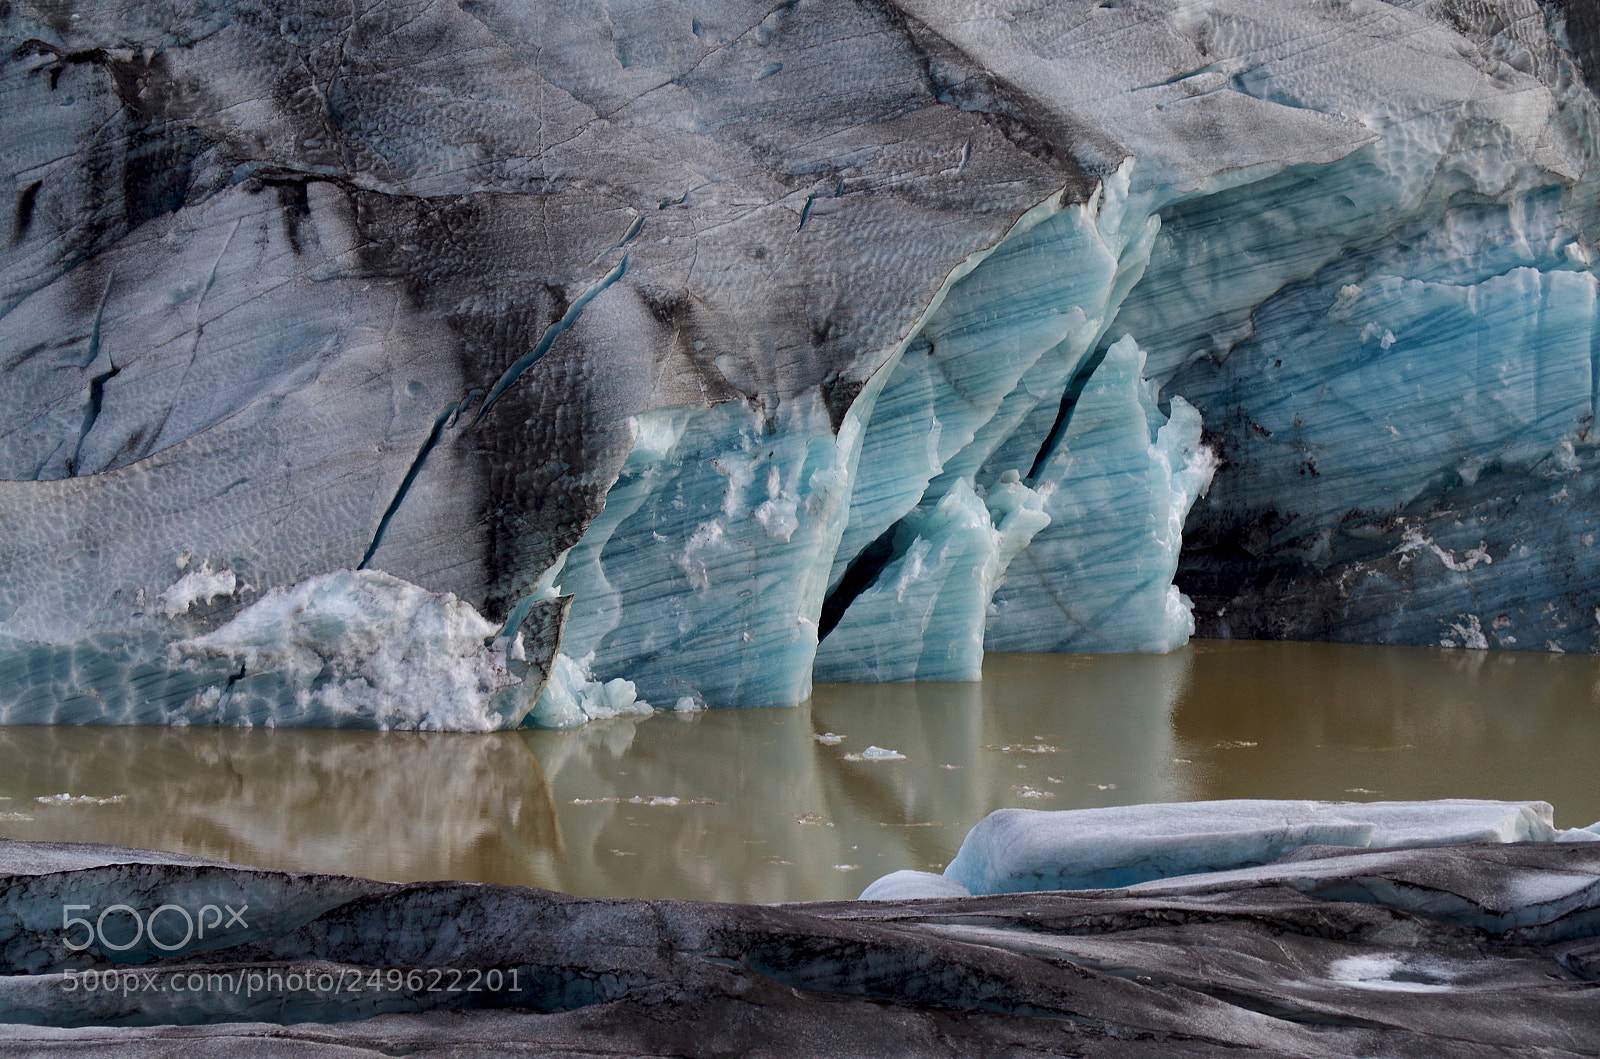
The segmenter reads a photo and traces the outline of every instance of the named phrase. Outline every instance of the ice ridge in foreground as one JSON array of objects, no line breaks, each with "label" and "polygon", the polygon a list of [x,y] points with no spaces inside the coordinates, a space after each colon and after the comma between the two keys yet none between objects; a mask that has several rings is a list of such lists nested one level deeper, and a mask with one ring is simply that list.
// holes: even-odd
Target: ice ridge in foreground
[{"label": "ice ridge in foreground", "polygon": [[861,895],[868,899],[1124,887],[1156,880],[1267,865],[1310,846],[1403,849],[1475,842],[1594,841],[1594,829],[1557,831],[1549,803],[1464,800],[1359,803],[1256,800],[1223,801],[1151,804],[1062,811],[1003,809],[989,814],[972,829],[942,875],[903,869],[875,881]]}]

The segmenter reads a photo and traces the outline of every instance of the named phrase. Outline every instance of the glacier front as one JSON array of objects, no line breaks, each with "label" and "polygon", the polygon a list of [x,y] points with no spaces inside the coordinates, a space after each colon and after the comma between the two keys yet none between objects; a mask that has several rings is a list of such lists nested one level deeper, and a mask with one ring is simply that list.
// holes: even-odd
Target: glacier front
[{"label": "glacier front", "polygon": [[974,680],[985,651],[1167,651],[1199,633],[1566,650],[1600,646],[1595,449],[1600,22],[1578,3],[1261,0],[1014,1],[670,0],[648,5],[386,0],[357,9],[212,0],[10,2],[0,11],[0,378],[0,722],[305,724],[486,729],[673,708],[800,703],[815,680]]}]

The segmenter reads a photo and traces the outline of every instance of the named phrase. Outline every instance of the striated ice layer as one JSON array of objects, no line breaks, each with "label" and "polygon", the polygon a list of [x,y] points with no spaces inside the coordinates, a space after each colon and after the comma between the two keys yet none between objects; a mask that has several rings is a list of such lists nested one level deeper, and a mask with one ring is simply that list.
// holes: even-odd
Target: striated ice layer
[{"label": "striated ice layer", "polygon": [[[1225,397],[1212,385],[1194,388],[1194,399],[1249,415],[1251,439],[1242,439],[1234,457],[1251,469],[1231,492],[1231,503],[1277,509],[1267,543],[1277,549],[1294,540],[1309,552],[1327,549],[1327,534],[1354,513],[1375,521],[1402,509],[1435,481],[1457,478],[1470,485],[1485,468],[1529,470],[1555,456],[1586,430],[1592,416],[1592,356],[1597,280],[1586,272],[1518,267],[1480,281],[1415,278],[1381,267],[1339,270],[1324,280],[1279,297],[1258,315],[1257,336],[1237,350],[1222,375],[1230,389]],[[1305,326],[1320,314],[1319,327]]]},{"label": "striated ice layer", "polygon": [[[1040,507],[1056,486],[1039,481],[1036,464],[1059,430],[1063,404],[1094,364],[1093,351],[1111,318],[1143,272],[1160,221],[1149,212],[1149,196],[1130,195],[1131,161],[1101,182],[1087,203],[1063,209],[1042,205],[952,289],[890,373],[867,426],[848,525],[834,561],[818,659],[818,680],[978,680],[989,601],[1014,557],[1052,517]],[[1154,627],[1136,639],[1176,647],[1165,600]],[[1106,638],[1082,640],[1073,650],[1123,650],[1120,630],[1110,630]],[[1051,566],[1033,571],[1047,595],[1068,571]],[[1136,536],[1146,531],[1140,524],[1119,522],[1127,513],[1107,509],[1102,516]],[[1152,618],[1136,611],[1123,622],[1131,628]],[[972,496],[974,476],[990,507]]]},{"label": "striated ice layer", "polygon": [[[453,595],[434,593],[380,571],[336,571],[268,592],[211,631],[185,637],[181,624],[169,623],[168,632],[101,636],[69,647],[9,638],[0,642],[0,717],[7,723],[84,723],[268,725],[484,732],[516,726],[533,707],[545,683],[545,663],[536,645],[531,659],[521,629],[508,632]],[[563,600],[545,604],[542,610],[565,607]],[[175,584],[187,592],[190,574]]]},{"label": "striated ice layer", "polygon": [[916,506],[932,508],[963,477],[970,479],[998,449],[1013,441],[1011,462],[994,470],[991,479],[1007,468],[1025,476],[1049,432],[1065,389],[1142,270],[1159,223],[1128,190],[1132,161],[1102,182],[1086,203],[1045,202],[1024,216],[1002,242],[958,280],[892,369],[870,412],[853,490],[849,520],[835,560],[829,586],[835,586],[864,549]]},{"label": "striated ice layer", "polygon": [[1070,408],[1064,427],[1033,480],[1050,520],[1012,563],[992,605],[986,643],[989,649],[1009,651],[1167,651],[1182,645],[1194,629],[1188,602],[1171,583],[1182,541],[1183,522],[1193,502],[1209,483],[1215,464],[1211,451],[1200,444],[1200,416],[1180,397],[1172,397],[1170,419],[1159,412],[1153,387],[1142,377],[1146,356],[1130,336],[1113,344]]},{"label": "striated ice layer", "polygon": [[[1129,164],[1102,183],[1086,203],[1064,204],[1058,195],[1030,210],[995,247],[976,253],[951,275],[919,330],[861,392],[835,432],[807,405],[773,417],[733,402],[708,409],[666,409],[633,418],[633,446],[601,514],[539,583],[575,597],[565,648],[574,655],[591,653],[595,673],[634,680],[643,696],[658,702],[683,698],[720,705],[788,705],[808,695],[821,614],[825,633],[840,619],[821,603],[871,544],[870,597],[839,602],[844,618],[816,667],[817,680],[975,680],[980,672],[986,607],[1006,565],[1046,519],[1036,492],[1019,482],[1055,420],[1063,393],[1141,268],[1158,223],[1128,198]],[[989,475],[988,506],[952,468],[974,470],[1020,431],[1021,468]]]},{"label": "striated ice layer", "polygon": [[1039,494],[1017,481],[999,483],[982,498],[963,479],[947,492],[931,511],[920,511],[898,523],[894,558],[881,569],[875,582],[857,597],[819,647],[814,672],[815,680],[836,682],[905,680],[972,681],[981,679],[984,631],[989,603],[1000,578],[1016,555],[1049,520]]},{"label": "striated ice layer", "polygon": [[563,634],[563,654],[576,658],[591,656],[601,642],[623,622],[623,593],[607,576],[606,552],[609,547],[620,578],[627,572],[628,561],[616,559],[620,546],[612,543],[619,526],[655,497],[665,482],[671,481],[676,467],[675,453],[696,410],[690,409],[666,409],[635,416],[628,422],[633,442],[617,481],[607,493],[604,510],[590,524],[580,540],[545,571],[534,591],[553,594],[555,586],[574,597],[574,605]]},{"label": "striated ice layer", "polygon": [[683,698],[719,706],[790,706],[808,697],[817,638],[816,617],[846,511],[855,432],[847,427],[834,436],[821,409],[797,410],[776,418],[740,401],[680,415],[658,416],[636,427],[635,448],[606,504],[615,517],[600,516],[555,577],[562,592],[575,595],[569,651],[587,655],[597,677],[632,681],[644,699],[673,704]]},{"label": "striated ice layer", "polygon": [[1006,808],[989,814],[971,830],[942,877],[901,870],[870,885],[862,898],[944,896],[957,886],[972,894],[1122,887],[1149,881],[1268,864],[1309,845],[1388,849],[1428,847],[1471,842],[1543,842],[1572,840],[1554,828],[1549,803],[1464,800],[1355,803],[1255,800],[1234,800],[1111,807],[1053,812]]},{"label": "striated ice layer", "polygon": [[[1178,583],[1194,598],[1202,635],[1288,637],[1473,647],[1595,650],[1591,609],[1598,582],[1591,555],[1595,304],[1593,163],[1597,109],[1585,81],[1593,54],[1566,55],[1580,40],[1534,3],[1483,5],[1436,22],[1431,4],[1382,13],[1405,27],[1350,55],[1329,37],[1289,43],[1289,22],[1262,9],[1233,25],[1224,40],[1250,24],[1262,59],[1232,76],[1234,90],[1315,113],[1359,116],[1374,140],[1332,164],[1310,165],[1168,201],[1147,272],[1115,321],[1150,351],[1150,376],[1197,406],[1224,461],[1211,494],[1191,515]],[[1338,69],[1359,77],[1330,76],[1325,62],[1339,52]]]}]

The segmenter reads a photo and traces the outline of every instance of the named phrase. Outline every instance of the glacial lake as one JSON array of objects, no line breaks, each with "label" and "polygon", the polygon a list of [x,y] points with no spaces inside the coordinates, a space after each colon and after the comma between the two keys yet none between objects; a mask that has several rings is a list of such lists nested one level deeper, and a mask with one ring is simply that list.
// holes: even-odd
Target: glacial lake
[{"label": "glacial lake", "polygon": [[[118,843],[272,867],[406,880],[448,878],[540,886],[588,896],[688,898],[764,902],[854,897],[871,880],[898,868],[942,869],[974,822],[998,807],[1061,809],[1157,801],[1255,797],[1360,800],[1465,797],[1550,800],[1560,827],[1600,821],[1600,657],[1317,644],[1198,641],[1168,656],[990,655],[982,684],[818,685],[809,706],[786,710],[717,710],[602,722],[577,730],[470,735],[334,731],[77,727],[0,727],[0,833],[15,838]],[[904,760],[855,760],[869,745],[895,750]]]}]

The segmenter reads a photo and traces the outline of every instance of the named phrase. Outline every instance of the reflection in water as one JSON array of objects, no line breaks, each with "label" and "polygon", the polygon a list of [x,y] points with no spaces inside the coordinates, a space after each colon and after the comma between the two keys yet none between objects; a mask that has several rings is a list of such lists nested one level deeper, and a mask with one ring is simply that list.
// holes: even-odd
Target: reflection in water
[{"label": "reflection in water", "polygon": [[[517,733],[470,735],[287,729],[0,726],[0,811],[0,833],[13,838],[104,842],[169,850],[269,867],[406,879],[457,877],[510,882],[509,866],[535,849],[560,849],[562,838],[537,756]],[[107,804],[48,804],[38,799],[62,795],[123,800]]]},{"label": "reflection in water", "polygon": [[[1222,797],[1388,798],[1483,797],[1550,799],[1567,827],[1600,820],[1600,793],[1586,780],[1600,746],[1600,660],[1584,657],[1293,644],[1200,642],[1169,656],[990,656],[982,684],[819,685],[810,707],[793,710],[724,710],[616,720],[577,730],[460,735],[384,732],[137,728],[0,728],[0,833],[19,838],[113,842],[277,867],[402,879],[455,878],[542,886],[580,894],[769,901],[850,897],[887,870],[944,867],[972,823],[1003,805],[1048,809]],[[846,761],[871,745],[899,751],[904,761]],[[39,801],[63,794],[121,801]]]},{"label": "reflection in water", "polygon": [[1194,759],[1191,790],[1196,798],[1301,797],[1383,800],[1458,797],[1550,800],[1561,826],[1585,826],[1600,819],[1600,786],[1592,780],[1600,751],[1600,657],[1540,653],[1365,647],[1331,644],[1195,641],[1188,650],[1192,658],[1190,687],[1173,716],[1182,757]]}]

